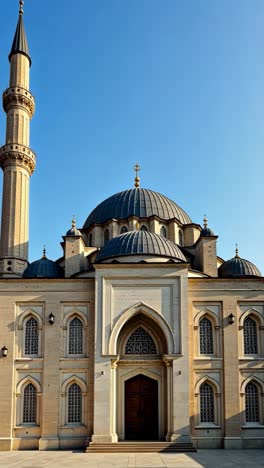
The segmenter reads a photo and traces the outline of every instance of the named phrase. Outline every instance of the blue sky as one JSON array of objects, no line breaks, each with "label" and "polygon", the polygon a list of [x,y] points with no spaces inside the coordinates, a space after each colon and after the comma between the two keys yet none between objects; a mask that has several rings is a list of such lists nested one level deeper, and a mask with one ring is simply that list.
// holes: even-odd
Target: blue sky
[{"label": "blue sky", "polygon": [[[117,192],[133,186],[133,165],[138,161],[141,166],[141,185],[164,194],[180,205],[196,223],[202,223],[203,213],[207,214],[209,225],[218,236],[218,255],[226,259],[233,257],[236,241],[241,256],[254,262],[264,273],[263,234],[264,230],[263,201],[264,144],[264,0],[108,0],[52,0],[39,1],[25,0],[24,20],[32,59],[31,89],[36,99],[36,112],[31,125],[31,147],[37,152],[37,168],[31,179],[30,196],[30,261],[39,258],[45,243],[49,259],[61,257],[60,238],[70,226],[72,214],[76,215],[77,225],[81,227],[89,213],[100,201]],[[1,0],[2,15],[5,19],[0,30],[0,88],[3,92],[8,85],[9,65],[7,58],[15,30],[18,14],[18,0]],[[5,115],[3,111],[0,116],[0,142],[5,143]]]}]

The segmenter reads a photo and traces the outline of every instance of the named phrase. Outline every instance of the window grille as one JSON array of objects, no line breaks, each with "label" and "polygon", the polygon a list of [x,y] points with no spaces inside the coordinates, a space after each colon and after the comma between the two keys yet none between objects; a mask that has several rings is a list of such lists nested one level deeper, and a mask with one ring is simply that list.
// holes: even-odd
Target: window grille
[{"label": "window grille", "polygon": [[143,224],[140,228],[141,231],[148,231],[148,228],[144,225]]},{"label": "window grille", "polygon": [[81,423],[82,405],[82,395],[80,387],[75,383],[70,386],[68,393],[68,423]]},{"label": "window grille", "polygon": [[76,317],[70,322],[69,327],[69,354],[83,354],[83,325],[80,319]]},{"label": "window grille", "polygon": [[165,238],[167,238],[167,232],[165,227],[163,225],[160,229],[160,235],[164,237]]},{"label": "window grille", "polygon": [[37,355],[38,353],[38,332],[39,334],[38,327],[38,323],[36,319],[32,317],[26,322],[25,329],[25,355]]},{"label": "window grille", "polygon": [[251,382],[249,383],[248,383],[245,389],[245,416],[246,422],[259,422],[259,403],[258,390],[255,384]]},{"label": "window grille", "polygon": [[106,244],[109,240],[109,230],[107,229],[105,229],[104,234],[104,244]]},{"label": "window grille", "polygon": [[256,354],[258,353],[257,332],[257,327],[256,323],[251,317],[247,317],[244,322],[244,353],[247,354]]},{"label": "window grille", "polygon": [[37,393],[36,389],[32,383],[30,383],[25,387],[24,391],[23,412],[23,423],[31,423],[36,424],[37,406]]},{"label": "window grille", "polygon": [[121,234],[128,232],[128,230],[126,226],[124,226],[122,227],[120,233],[121,231]]},{"label": "window grille", "polygon": [[212,387],[207,383],[205,383],[201,385],[200,390],[200,419],[201,423],[203,423],[207,422],[214,423],[215,419],[214,414],[214,393]]},{"label": "window grille", "polygon": [[210,320],[208,318],[204,317],[200,322],[200,328],[199,326],[200,332],[200,354],[213,354],[213,335],[212,324]]},{"label": "window grille", "polygon": [[141,327],[139,327],[132,333],[128,340],[126,344],[125,350],[125,354],[157,354],[157,352],[155,344],[151,336]]}]

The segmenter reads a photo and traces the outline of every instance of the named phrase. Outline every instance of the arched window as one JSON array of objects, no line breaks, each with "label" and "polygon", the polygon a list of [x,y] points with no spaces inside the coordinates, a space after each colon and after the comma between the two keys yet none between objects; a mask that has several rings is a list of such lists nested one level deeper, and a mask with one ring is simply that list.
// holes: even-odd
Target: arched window
[{"label": "arched window", "polygon": [[120,233],[122,234],[128,232],[128,230],[126,226],[123,226],[121,229]]},{"label": "arched window", "polygon": [[160,235],[166,238],[167,238],[167,231],[165,227],[163,225],[160,229]]},{"label": "arched window", "polygon": [[200,422],[203,423],[213,423],[215,422],[214,401],[214,392],[212,387],[206,382],[200,386]]},{"label": "arched window", "polygon": [[38,337],[39,333],[38,326],[38,322],[35,318],[31,317],[26,321],[25,330],[24,354],[27,355],[37,355],[38,353]]},{"label": "arched window", "polygon": [[206,317],[205,317],[200,320],[199,326],[200,338],[200,354],[206,354],[206,355],[215,353],[214,352],[213,347],[213,335],[212,324],[210,320]]},{"label": "arched window", "polygon": [[91,247],[93,243],[93,237],[91,232],[89,235],[88,242],[88,246]]},{"label": "arched window", "polygon": [[30,383],[25,387],[24,391],[23,406],[23,423],[29,423],[36,424],[37,418],[37,392],[35,386],[31,383]]},{"label": "arched window", "polygon": [[81,389],[78,384],[74,383],[69,387],[68,394],[68,423],[81,423],[82,421],[82,394]]},{"label": "arched window", "polygon": [[109,241],[110,233],[109,235],[109,231],[110,230],[106,229],[104,231],[104,244],[105,244]]},{"label": "arched window", "polygon": [[255,321],[250,316],[245,319],[244,324],[244,353],[247,354],[258,354],[257,330],[257,325]]},{"label": "arched window", "polygon": [[79,318],[75,317],[70,321],[69,326],[69,354],[83,354],[83,326],[82,322]]},{"label": "arched window", "polygon": [[148,228],[144,225],[143,224],[140,228],[141,231],[148,231]]},{"label": "arched window", "polygon": [[157,354],[156,346],[151,336],[141,327],[139,327],[132,333],[128,340],[126,344],[125,350],[125,354]]},{"label": "arched window", "polygon": [[250,382],[246,385],[245,392],[245,418],[246,422],[257,422],[257,424],[260,420],[259,413],[259,400],[258,389],[256,385],[252,382]]},{"label": "arched window", "polygon": [[178,231],[179,245],[182,246],[183,246],[183,234],[182,230],[180,230]]}]

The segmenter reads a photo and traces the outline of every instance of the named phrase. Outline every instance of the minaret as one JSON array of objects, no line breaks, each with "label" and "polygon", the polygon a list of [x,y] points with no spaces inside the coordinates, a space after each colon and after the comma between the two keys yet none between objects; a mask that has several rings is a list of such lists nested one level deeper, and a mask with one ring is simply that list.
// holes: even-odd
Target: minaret
[{"label": "minaret", "polygon": [[1,229],[0,252],[0,277],[14,277],[21,276],[28,263],[29,215],[29,179],[35,168],[35,155],[29,146],[30,121],[34,113],[35,107],[34,98],[29,90],[29,74],[31,63],[23,22],[23,8],[24,2],[20,0],[19,18],[9,58],[10,64],[10,80],[9,87],[3,94],[3,107],[6,114],[6,144],[0,148],[0,165],[4,173],[3,178],[2,214]]}]

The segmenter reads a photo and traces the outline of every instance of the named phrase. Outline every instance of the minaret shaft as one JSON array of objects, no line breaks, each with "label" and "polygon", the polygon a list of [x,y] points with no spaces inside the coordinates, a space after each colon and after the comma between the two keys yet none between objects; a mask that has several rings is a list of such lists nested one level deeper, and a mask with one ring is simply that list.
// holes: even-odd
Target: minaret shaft
[{"label": "minaret shaft", "polygon": [[24,270],[28,264],[29,214],[29,183],[30,177],[35,167],[35,156],[29,147],[30,137],[30,121],[34,113],[35,107],[34,99],[29,90],[29,74],[31,62],[28,51],[22,18],[20,14],[18,25],[10,55],[10,86],[3,94],[3,107],[6,113],[6,144],[0,148],[0,164],[4,173],[3,182],[2,215],[0,250],[0,276],[5,277],[13,277],[22,276]]}]

